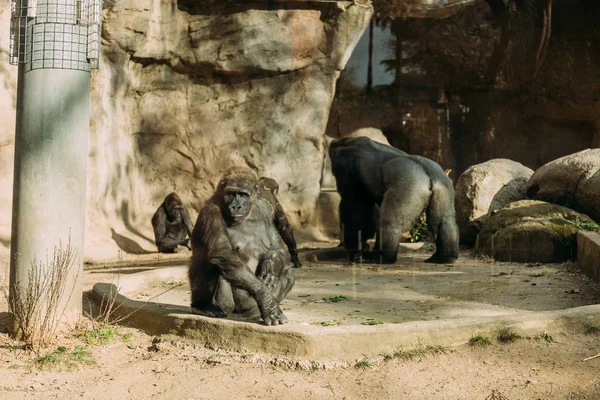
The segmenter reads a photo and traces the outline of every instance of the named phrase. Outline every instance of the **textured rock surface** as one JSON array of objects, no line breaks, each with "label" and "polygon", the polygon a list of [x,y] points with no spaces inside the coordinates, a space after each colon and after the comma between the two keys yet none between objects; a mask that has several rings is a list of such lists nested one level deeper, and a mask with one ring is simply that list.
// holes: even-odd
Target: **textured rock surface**
[{"label": "textured rock surface", "polygon": [[498,261],[527,262],[560,262],[575,258],[577,249],[576,236],[580,226],[585,225],[590,226],[595,223],[587,216],[562,206],[534,200],[523,200],[512,203],[495,212],[485,221],[477,239],[475,252],[492,258]]},{"label": "textured rock surface", "polygon": [[10,27],[10,2],[6,0],[0,0],[0,189],[0,254],[8,254],[8,249],[10,245],[10,231],[12,203],[12,188],[13,174],[14,140],[16,94],[16,83],[17,69],[8,64],[9,35]]},{"label": "textured rock surface", "polygon": [[546,164],[538,169],[529,180],[527,187],[527,194],[530,198],[563,205],[588,215],[596,221],[600,221],[600,149],[587,149],[582,151],[562,157]]},{"label": "textured rock surface", "polygon": [[[155,251],[150,223],[151,215],[167,193],[177,191],[187,205],[197,210],[212,192],[220,175],[231,165],[249,166],[259,174],[275,178],[280,184],[280,199],[295,227],[310,222],[319,193],[323,159],[323,136],[339,71],[343,69],[358,39],[368,24],[371,7],[353,2],[279,2],[249,1],[237,6],[201,1],[192,2],[176,1],[125,0],[105,4],[103,15],[102,54],[100,68],[92,74],[90,152],[88,170],[88,210],[85,254],[87,259],[98,260],[133,253]],[[4,187],[12,187],[12,145],[11,141],[2,152],[3,167],[0,178]],[[2,35],[0,74],[5,64],[6,36]],[[2,201],[2,224],[10,214],[10,201]],[[12,140],[14,123],[2,130],[2,139]],[[9,95],[0,94],[0,101],[11,101],[15,88],[9,87]],[[8,13],[2,13],[2,27],[8,32]],[[9,232],[5,226],[0,234],[1,243]],[[0,11],[7,7],[8,1],[0,0]],[[7,112],[14,115],[14,105]]]},{"label": "textured rock surface", "polygon": [[460,231],[461,243],[470,245],[474,243],[484,218],[491,212],[499,209],[512,202],[525,199],[527,181],[534,172],[520,163],[506,159],[493,159],[486,162],[469,167],[458,179],[455,189],[455,202],[457,221]]}]

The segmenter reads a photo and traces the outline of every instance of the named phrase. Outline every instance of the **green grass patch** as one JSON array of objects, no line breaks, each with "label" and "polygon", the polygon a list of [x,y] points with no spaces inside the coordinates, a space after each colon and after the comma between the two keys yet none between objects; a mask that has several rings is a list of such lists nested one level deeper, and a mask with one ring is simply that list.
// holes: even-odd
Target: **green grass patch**
[{"label": "green grass patch", "polygon": [[323,301],[331,303],[336,303],[341,301],[348,300],[348,298],[342,295],[337,295],[339,296],[331,296],[324,298],[322,298]]},{"label": "green grass patch", "polygon": [[513,329],[509,328],[502,328],[500,329],[499,329],[496,336],[496,340],[501,343],[511,343],[516,341],[517,340],[522,339],[522,336],[511,330]]},{"label": "green grass patch", "polygon": [[474,346],[484,346],[491,345],[491,343],[490,339],[484,336],[480,335],[475,335],[469,339],[469,345]]},{"label": "green grass patch", "polygon": [[416,358],[420,358],[426,355],[433,354],[444,354],[450,350],[446,347],[437,345],[438,346],[427,345],[408,350],[400,349],[393,352],[384,356],[385,360],[397,359],[410,360]]},{"label": "green grass patch", "polygon": [[[76,335],[80,339],[89,345],[105,345],[109,343],[119,336],[119,328],[112,325],[108,325],[102,324],[90,330],[86,330]],[[130,336],[126,340],[124,335],[120,336],[124,341],[128,341],[131,337],[131,334],[125,334]]]},{"label": "green grass patch", "polygon": [[361,322],[361,325],[380,325],[386,323],[382,321],[376,321],[374,320],[372,321]]},{"label": "green grass patch", "polygon": [[600,230],[600,226],[597,222],[591,221],[581,220],[577,218],[573,221],[571,221],[573,225],[579,229],[579,230],[588,231],[596,231]]},{"label": "green grass patch", "polygon": [[371,368],[372,367],[372,363],[368,360],[366,359],[364,360],[358,361],[355,365],[356,368],[363,369]]},{"label": "green grass patch", "polygon": [[343,321],[335,319],[337,320],[332,320],[316,322],[311,322],[311,325],[330,326],[338,326],[342,324],[342,322]]},{"label": "green grass patch", "polygon": [[542,340],[547,342],[549,343],[553,343],[554,341],[554,340],[553,336],[548,333],[544,331],[541,331],[536,337],[535,335],[535,339],[542,341]]},{"label": "green grass patch", "polygon": [[78,346],[71,350],[63,346],[59,346],[55,351],[40,357],[35,360],[35,364],[41,369],[47,369],[60,368],[64,367],[68,369],[72,369],[82,365],[94,365],[96,362],[91,352],[87,346]]},{"label": "green grass patch", "polygon": [[584,329],[585,333],[590,334],[600,334],[600,325],[586,323],[584,326]]}]

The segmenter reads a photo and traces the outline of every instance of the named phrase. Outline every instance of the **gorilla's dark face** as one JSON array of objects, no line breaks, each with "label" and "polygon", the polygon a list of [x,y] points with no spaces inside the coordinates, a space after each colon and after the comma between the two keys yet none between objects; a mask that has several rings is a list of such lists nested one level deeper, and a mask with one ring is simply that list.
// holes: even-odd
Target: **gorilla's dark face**
[{"label": "gorilla's dark face", "polygon": [[174,221],[178,221],[181,219],[183,206],[181,202],[178,198],[168,197],[165,201],[165,210],[167,214],[169,221],[173,222]]},{"label": "gorilla's dark face", "polygon": [[250,193],[243,191],[227,191],[224,195],[223,199],[226,206],[224,212],[226,217],[234,223],[237,223],[245,219],[250,212],[252,204],[251,199]]}]

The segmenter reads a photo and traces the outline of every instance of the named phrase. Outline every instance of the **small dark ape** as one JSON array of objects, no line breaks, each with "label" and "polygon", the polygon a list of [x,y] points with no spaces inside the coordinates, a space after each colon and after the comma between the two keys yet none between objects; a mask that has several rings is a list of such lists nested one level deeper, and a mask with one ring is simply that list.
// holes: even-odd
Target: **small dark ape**
[{"label": "small dark ape", "polygon": [[259,178],[258,193],[270,203],[274,213],[274,223],[278,231],[288,248],[292,262],[295,268],[301,268],[302,264],[299,262],[297,247],[294,235],[289,223],[287,216],[277,198],[279,187],[278,183],[274,179],[266,177]]},{"label": "small dark ape", "polygon": [[191,250],[188,236],[191,236],[193,228],[189,214],[185,208],[179,196],[175,193],[170,193],[164,200],[155,213],[152,218],[152,224],[154,231],[156,244],[159,252],[164,253],[176,253],[180,251],[183,246]]},{"label": "small dark ape", "polygon": [[191,290],[191,306],[194,313],[215,317],[231,316],[248,319],[260,316],[266,325],[277,325],[288,322],[279,305],[294,285],[294,276],[288,252],[284,248],[281,237],[273,223],[273,215],[270,204],[261,196],[257,194],[258,182],[252,170],[236,167],[229,170],[220,180],[214,195],[206,203],[200,212],[192,234],[192,258],[188,273]]}]

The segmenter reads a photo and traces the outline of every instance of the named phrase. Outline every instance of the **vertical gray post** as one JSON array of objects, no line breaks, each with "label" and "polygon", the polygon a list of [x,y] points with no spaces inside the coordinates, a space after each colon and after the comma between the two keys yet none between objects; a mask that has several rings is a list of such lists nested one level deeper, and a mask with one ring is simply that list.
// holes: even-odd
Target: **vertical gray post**
[{"label": "vertical gray post", "polygon": [[[86,190],[86,172],[88,151],[90,71],[97,61],[97,51],[90,60],[90,45],[97,50],[101,0],[89,4],[84,0],[14,0],[13,5],[11,62],[19,65],[17,99],[10,276],[11,295],[22,294],[31,282],[34,264],[43,265],[42,275],[53,276],[51,269],[57,267],[52,262],[56,249],[62,245],[63,251],[70,242],[74,257],[61,295],[54,311],[58,323],[73,324],[81,314],[82,275]],[[17,325],[11,329],[16,333]]]}]

